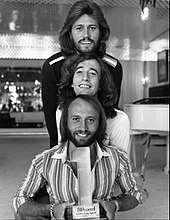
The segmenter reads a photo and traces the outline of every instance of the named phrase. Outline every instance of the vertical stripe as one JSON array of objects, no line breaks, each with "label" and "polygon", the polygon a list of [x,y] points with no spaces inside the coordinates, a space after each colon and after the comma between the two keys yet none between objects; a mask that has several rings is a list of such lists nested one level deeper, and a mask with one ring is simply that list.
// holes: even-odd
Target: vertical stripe
[{"label": "vertical stripe", "polygon": [[[16,195],[13,200],[13,206],[16,211],[21,204],[25,203],[28,199],[34,195],[44,182],[46,182],[48,192],[50,196],[50,201],[61,202],[69,202],[78,201],[77,193],[78,187],[78,181],[71,168],[67,163],[65,157],[65,163],[60,154],[65,153],[64,149],[67,149],[67,145],[65,145],[60,148],[55,148],[48,150],[37,156],[32,162],[32,164],[26,177],[23,181]],[[139,200],[141,199],[141,195],[138,190],[135,180],[131,172],[131,168],[128,162],[126,153],[113,147],[107,147],[101,157],[99,157],[92,171],[93,189],[93,198],[109,198],[111,195],[115,180],[118,182],[123,192],[127,192],[134,196]],[[52,156],[57,153],[60,156],[57,158]]]}]

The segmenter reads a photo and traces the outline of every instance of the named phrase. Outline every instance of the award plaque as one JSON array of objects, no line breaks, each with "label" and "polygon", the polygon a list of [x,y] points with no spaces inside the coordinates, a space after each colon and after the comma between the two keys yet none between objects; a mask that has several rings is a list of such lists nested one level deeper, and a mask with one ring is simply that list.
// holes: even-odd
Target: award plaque
[{"label": "award plaque", "polygon": [[78,148],[72,152],[71,160],[75,162],[77,162],[78,185],[78,205],[75,205],[72,207],[73,219],[100,219],[99,207],[99,203],[93,203],[92,200],[92,190],[91,171],[90,151],[90,147],[81,147],[79,148]]}]

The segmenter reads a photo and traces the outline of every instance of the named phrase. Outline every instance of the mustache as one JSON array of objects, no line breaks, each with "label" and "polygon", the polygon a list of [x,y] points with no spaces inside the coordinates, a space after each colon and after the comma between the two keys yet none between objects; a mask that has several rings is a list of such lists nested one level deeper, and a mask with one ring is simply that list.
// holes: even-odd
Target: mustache
[{"label": "mustache", "polygon": [[76,133],[83,134],[89,134],[92,133],[87,130],[83,131],[82,130],[78,130],[73,133],[76,134]]},{"label": "mustache", "polygon": [[89,41],[93,43],[95,42],[90,38],[88,37],[86,37],[82,38],[79,42],[85,41]]}]

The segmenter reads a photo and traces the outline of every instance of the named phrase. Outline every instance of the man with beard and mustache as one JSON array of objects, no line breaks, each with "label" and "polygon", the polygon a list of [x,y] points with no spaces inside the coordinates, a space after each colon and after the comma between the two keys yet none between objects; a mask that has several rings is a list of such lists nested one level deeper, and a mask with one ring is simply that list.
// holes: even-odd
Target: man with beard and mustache
[{"label": "man with beard and mustache", "polygon": [[[62,139],[62,143],[38,155],[34,159],[27,175],[13,200],[13,205],[15,212],[19,215],[21,220],[28,219],[56,219],[60,220],[67,219],[72,219],[72,206],[78,204],[78,169],[75,165],[75,160],[72,160],[72,155],[76,150],[84,147],[89,148],[91,165],[90,173],[92,182],[91,181],[90,187],[92,191],[92,201],[100,204],[100,217],[111,220],[115,219],[115,215],[116,211],[126,211],[135,208],[138,204],[142,203],[142,196],[138,189],[134,178],[125,152],[111,146],[106,146],[102,143],[105,137],[106,125],[106,117],[102,107],[95,97],[85,95],[79,95],[64,106],[60,122],[60,130]],[[44,184],[46,186],[50,199],[50,204],[37,202],[33,201],[32,198]],[[113,197],[115,181],[120,187],[123,193],[119,196]]]},{"label": "man with beard and mustache", "polygon": [[99,6],[91,1],[85,0],[87,1],[81,0],[83,1],[76,1],[70,9],[67,16],[59,35],[59,41],[61,52],[55,54],[48,58],[43,65],[42,72],[42,98],[46,124],[47,128],[50,138],[50,147],[55,146],[58,142],[58,138],[56,121],[55,116],[56,110],[58,106],[58,84],[60,80],[61,74],[60,70],[63,63],[65,59],[69,57],[78,53],[94,53],[105,61],[108,68],[111,73],[116,87],[118,92],[118,99],[113,107],[118,107],[119,98],[120,94],[122,77],[122,67],[120,63],[117,59],[106,53],[106,42],[109,38],[110,34],[110,29],[104,16]]}]

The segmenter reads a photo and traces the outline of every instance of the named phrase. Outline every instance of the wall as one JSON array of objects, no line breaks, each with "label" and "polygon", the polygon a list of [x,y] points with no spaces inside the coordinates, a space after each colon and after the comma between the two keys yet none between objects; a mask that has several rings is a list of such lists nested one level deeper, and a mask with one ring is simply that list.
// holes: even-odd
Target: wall
[{"label": "wall", "polygon": [[[149,88],[152,87],[157,87],[169,84],[169,81],[160,83],[158,83],[158,73],[157,62],[153,62],[131,61],[121,61],[121,63],[123,67],[123,78],[121,91],[121,95],[119,103],[119,108],[121,109],[123,108],[123,104],[129,104],[135,101],[145,98],[149,97]],[[143,86],[142,82],[142,78],[147,76],[149,80],[147,86]],[[144,68],[144,64],[145,62],[145,66]]]},{"label": "wall", "polygon": [[0,59],[0,67],[42,67],[44,60],[33,60],[29,59],[31,60],[27,59]]},{"label": "wall", "polygon": [[[121,95],[119,103],[119,108],[123,110],[123,104],[129,104],[135,101],[148,97],[148,93],[149,87],[157,86],[160,85],[157,81],[157,62],[151,62],[133,61],[121,61],[121,63],[123,67],[123,78],[121,91]],[[143,86],[142,82],[142,78],[147,76],[149,80],[147,85]]]}]

